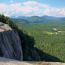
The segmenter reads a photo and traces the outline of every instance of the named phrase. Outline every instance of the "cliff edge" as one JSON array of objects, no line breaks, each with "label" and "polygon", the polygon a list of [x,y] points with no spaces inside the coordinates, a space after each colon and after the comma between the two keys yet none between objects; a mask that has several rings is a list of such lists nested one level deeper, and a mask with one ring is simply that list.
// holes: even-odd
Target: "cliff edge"
[{"label": "cliff edge", "polygon": [[23,60],[23,55],[22,51],[21,42],[19,37],[17,31],[13,30],[8,24],[3,24],[5,23],[0,22],[0,57],[5,57],[6,58],[19,60]]}]

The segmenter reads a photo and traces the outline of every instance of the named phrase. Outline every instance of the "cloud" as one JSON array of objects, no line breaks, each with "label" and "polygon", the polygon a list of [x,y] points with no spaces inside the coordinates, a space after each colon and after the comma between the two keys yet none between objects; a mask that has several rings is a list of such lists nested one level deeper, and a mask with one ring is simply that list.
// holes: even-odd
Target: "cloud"
[{"label": "cloud", "polygon": [[[48,6],[50,5],[40,3],[36,1],[26,1],[28,2],[24,2],[20,3],[22,2],[18,3],[19,2],[15,3],[6,4],[4,3],[0,3],[0,12],[1,14],[5,14],[7,16],[41,16],[45,15],[56,16],[65,16],[65,8],[59,8]],[[10,0],[12,1],[14,0]]]}]

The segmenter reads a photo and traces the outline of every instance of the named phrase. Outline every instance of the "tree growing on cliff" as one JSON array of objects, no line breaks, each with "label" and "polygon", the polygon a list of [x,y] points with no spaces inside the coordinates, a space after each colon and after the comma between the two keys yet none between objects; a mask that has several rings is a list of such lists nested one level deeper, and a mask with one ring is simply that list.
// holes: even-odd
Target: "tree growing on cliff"
[{"label": "tree growing on cliff", "polygon": [[6,24],[7,24],[14,29],[17,29],[17,27],[12,20],[8,17],[1,14],[0,15],[0,22],[2,22]]}]

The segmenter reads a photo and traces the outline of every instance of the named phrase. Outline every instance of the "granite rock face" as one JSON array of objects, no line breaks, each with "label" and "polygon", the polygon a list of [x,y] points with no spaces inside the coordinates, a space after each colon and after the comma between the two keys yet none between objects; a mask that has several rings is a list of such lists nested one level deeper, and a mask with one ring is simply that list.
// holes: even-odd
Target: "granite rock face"
[{"label": "granite rock face", "polygon": [[17,31],[14,30],[6,24],[0,22],[0,56],[3,57],[10,58],[10,59],[23,60],[23,55],[22,51],[21,42],[19,37]]}]

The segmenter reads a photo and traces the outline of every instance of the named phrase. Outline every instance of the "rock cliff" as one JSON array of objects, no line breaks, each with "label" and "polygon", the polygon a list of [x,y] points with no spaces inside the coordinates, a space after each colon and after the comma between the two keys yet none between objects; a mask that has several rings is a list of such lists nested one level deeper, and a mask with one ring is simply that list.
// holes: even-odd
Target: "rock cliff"
[{"label": "rock cliff", "polygon": [[3,57],[10,58],[10,59],[23,60],[23,55],[21,46],[21,42],[18,35],[17,31],[13,30],[10,26],[9,28],[9,25],[5,24],[0,22],[0,56]]}]

